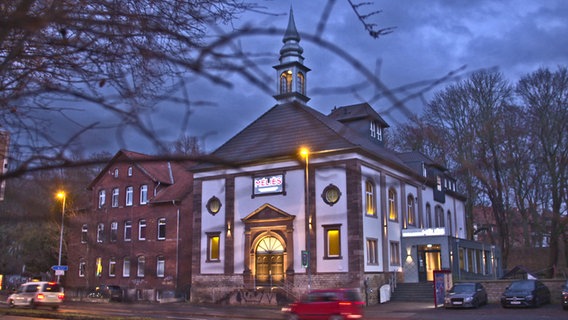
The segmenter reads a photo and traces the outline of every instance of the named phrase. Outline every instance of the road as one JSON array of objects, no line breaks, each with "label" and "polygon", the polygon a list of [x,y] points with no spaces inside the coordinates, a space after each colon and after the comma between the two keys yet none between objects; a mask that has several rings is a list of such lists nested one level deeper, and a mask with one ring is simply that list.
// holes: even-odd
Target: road
[{"label": "road", "polygon": [[[210,306],[194,305],[186,303],[159,304],[155,303],[88,303],[70,302],[64,304],[59,311],[53,311],[46,309],[40,313],[33,314],[35,319],[48,318],[56,318],[63,319],[74,314],[82,314],[89,318],[97,317],[104,318],[119,317],[123,319],[132,318],[196,320],[227,319],[272,320],[285,319],[285,315],[277,307],[241,306],[226,306],[214,305]],[[498,304],[490,304],[477,309],[470,310],[434,308],[431,304],[402,302],[389,302],[381,305],[366,307],[365,312],[365,319],[370,320],[431,320],[448,319],[471,320],[546,320],[568,318],[568,311],[563,311],[559,304],[546,305],[539,308],[529,309],[504,309]],[[0,310],[0,319],[25,319],[30,320],[30,318],[9,317],[3,313],[9,310],[5,304]]]}]

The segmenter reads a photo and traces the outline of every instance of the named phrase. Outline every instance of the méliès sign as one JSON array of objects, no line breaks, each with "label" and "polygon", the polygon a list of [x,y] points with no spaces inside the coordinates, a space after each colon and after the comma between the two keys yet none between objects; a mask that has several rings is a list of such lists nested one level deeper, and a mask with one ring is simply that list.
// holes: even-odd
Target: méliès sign
[{"label": "m\u00e9li\u00e8s sign", "polygon": [[254,196],[267,194],[282,193],[284,192],[284,174],[277,174],[275,175],[264,176],[254,177],[253,180],[253,194]]}]

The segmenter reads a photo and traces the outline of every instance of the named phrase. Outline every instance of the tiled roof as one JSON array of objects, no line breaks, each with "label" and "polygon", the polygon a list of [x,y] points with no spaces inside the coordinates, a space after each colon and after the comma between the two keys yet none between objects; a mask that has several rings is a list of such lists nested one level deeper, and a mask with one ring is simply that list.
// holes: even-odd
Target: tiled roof
[{"label": "tiled roof", "polygon": [[[352,149],[378,157],[395,165],[404,167],[408,169],[395,153],[372,141],[367,137],[362,136],[347,126],[303,104],[296,102],[280,104],[273,107],[212,153],[210,157],[218,163],[226,162],[226,165],[240,165],[277,158],[295,157],[302,146],[308,147],[312,152],[316,151]],[[212,167],[212,164],[201,164],[193,168],[197,171]]]},{"label": "tiled roof", "polygon": [[362,119],[368,118],[369,119],[374,119],[378,121],[385,127],[389,127],[388,123],[367,103],[359,103],[361,104],[347,105],[349,106],[334,107],[332,111],[328,116],[332,119],[339,121]]}]

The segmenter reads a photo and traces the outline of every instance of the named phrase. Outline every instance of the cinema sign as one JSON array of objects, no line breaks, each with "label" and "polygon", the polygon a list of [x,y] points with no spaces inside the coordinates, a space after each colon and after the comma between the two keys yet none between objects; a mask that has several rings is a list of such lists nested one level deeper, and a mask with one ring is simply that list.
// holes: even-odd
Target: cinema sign
[{"label": "cinema sign", "polygon": [[283,193],[285,192],[284,187],[284,174],[274,174],[276,175],[271,175],[255,177],[253,179],[253,197],[261,195],[274,194]]}]

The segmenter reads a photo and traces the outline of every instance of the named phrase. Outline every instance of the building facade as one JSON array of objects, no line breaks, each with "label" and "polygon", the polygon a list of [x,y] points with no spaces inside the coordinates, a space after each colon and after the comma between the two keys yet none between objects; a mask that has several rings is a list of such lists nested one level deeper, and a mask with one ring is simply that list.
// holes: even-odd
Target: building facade
[{"label": "building facade", "polygon": [[423,155],[416,153],[397,153],[386,148],[383,139],[388,125],[368,103],[333,108],[327,116],[307,106],[309,99],[306,93],[308,68],[304,64],[303,51],[291,10],[276,71],[276,98],[277,104],[212,153],[213,162],[194,166],[194,211],[191,300],[195,302],[217,302],[233,299],[235,292],[265,288],[277,289],[296,297],[310,289],[329,287],[356,287],[368,294],[367,299],[372,303],[378,301],[378,287],[400,281],[410,282],[431,281],[434,270],[446,269],[458,274],[462,269],[472,276],[489,277],[495,273],[495,252],[478,243],[466,239],[465,198],[456,192],[455,181],[439,166]]},{"label": "building facade", "polygon": [[192,199],[191,195],[193,180],[188,168],[191,164],[163,160],[150,156],[121,149],[87,188],[92,191],[92,208],[79,213],[70,219],[68,235],[68,270],[65,276],[66,293],[70,297],[82,297],[94,288],[103,285],[117,285],[121,287],[126,300],[161,300],[188,295],[191,278],[190,260],[191,262]]}]

